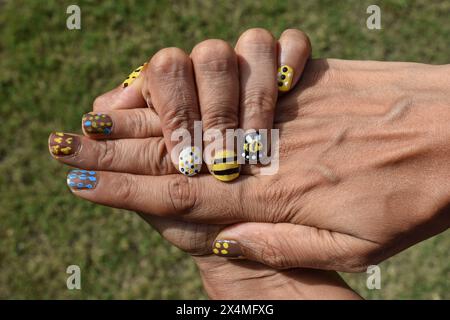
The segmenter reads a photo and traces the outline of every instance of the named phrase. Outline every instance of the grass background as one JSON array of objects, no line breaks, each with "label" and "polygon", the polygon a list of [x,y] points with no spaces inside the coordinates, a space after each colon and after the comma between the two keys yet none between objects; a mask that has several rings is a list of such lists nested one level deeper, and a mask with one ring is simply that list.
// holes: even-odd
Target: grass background
[{"label": "grass background", "polygon": [[[66,168],[52,160],[47,150],[47,138],[50,131],[80,132],[80,115],[90,110],[94,97],[116,86],[134,68],[162,47],[177,46],[189,51],[196,43],[206,38],[222,38],[234,43],[240,33],[250,27],[265,27],[278,36],[286,27],[302,28],[311,38],[315,57],[413,61],[437,64],[450,63],[450,1],[411,1],[401,0],[379,1],[252,1],[73,1],[0,0],[0,177],[0,298],[164,298],[206,298],[195,266],[187,255],[172,247],[134,214],[91,204],[75,198],[68,191],[65,184]],[[365,287],[366,275],[344,275],[351,285],[366,298],[450,299],[449,262],[450,234],[446,232],[410,249],[382,264],[382,289],[370,291]],[[66,266],[77,263],[82,269],[82,291],[66,290]],[[371,31],[366,28],[366,7],[376,2],[382,9],[382,30]],[[66,30],[66,7],[71,4],[80,5],[82,13],[82,30]]]}]

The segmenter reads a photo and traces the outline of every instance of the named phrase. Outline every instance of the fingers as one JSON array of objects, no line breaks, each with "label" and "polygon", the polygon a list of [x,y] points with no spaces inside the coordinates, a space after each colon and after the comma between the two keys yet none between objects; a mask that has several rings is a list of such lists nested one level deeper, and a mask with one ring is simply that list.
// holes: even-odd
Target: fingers
[{"label": "fingers", "polygon": [[236,46],[240,75],[240,125],[244,130],[251,129],[255,130],[272,128],[273,124],[274,111],[277,98],[277,87],[275,77],[277,70],[277,44],[271,33],[263,29],[250,29],[240,36]]},{"label": "fingers", "polygon": [[100,139],[139,138],[158,137],[162,136],[161,126],[159,118],[155,111],[149,108],[136,108],[138,109],[111,110],[101,113],[95,113],[93,112],[83,115],[82,120],[82,127],[84,134],[94,139]]},{"label": "fingers", "polygon": [[[238,212],[242,207],[240,194],[241,186],[245,185],[245,179],[231,187],[215,179],[208,174],[200,174],[194,180],[183,175],[176,174],[161,176],[151,176],[137,175],[105,171],[96,171],[76,170],[70,172],[68,176],[68,184],[74,194],[84,199],[103,205],[130,210],[163,217],[174,217],[187,221],[194,222],[223,224],[237,222],[243,216]],[[82,182],[95,178],[96,183],[89,186]],[[80,174],[84,180],[80,180]]]},{"label": "fingers", "polygon": [[200,172],[201,166],[201,142],[194,145],[194,126],[195,122],[200,120],[196,90],[191,59],[182,50],[175,48],[167,48],[160,51],[153,56],[146,71],[146,88],[151,96],[153,105],[160,118],[161,122],[162,131],[169,154],[171,154],[172,162],[183,174],[191,176]]},{"label": "fingers", "polygon": [[273,127],[273,120],[278,91],[275,78],[277,67],[277,43],[270,32],[263,29],[250,29],[241,35],[236,46],[236,51],[239,57],[240,83],[240,127],[245,130],[245,135],[238,143],[238,147],[241,159],[248,163],[255,164],[259,162],[267,153],[269,143],[267,137],[267,130],[264,135],[262,129],[268,130]]},{"label": "fingers", "polygon": [[153,175],[161,175],[170,174],[176,172],[172,165],[163,140],[161,137],[142,139],[97,140],[90,139],[86,137],[71,134],[61,133],[52,133],[49,138],[49,149],[54,158],[63,163],[72,166],[89,170],[103,170]]},{"label": "fingers", "polygon": [[235,258],[243,258],[261,262],[274,268],[281,269],[302,267],[350,272],[356,272],[365,271],[366,263],[363,258],[365,252],[369,252],[376,244],[347,235],[307,226],[284,223],[273,224],[269,223],[244,223],[231,226],[221,231],[213,244],[213,253],[222,257]]},{"label": "fingers", "polygon": [[311,44],[307,35],[301,31],[296,29],[288,29],[283,32],[279,40],[278,70],[277,77],[278,90],[283,93],[289,91],[298,81],[304,69],[305,65],[311,54]]},{"label": "fingers", "polygon": [[[205,146],[207,161],[211,155],[207,150],[211,150],[214,155],[214,160],[222,158],[221,154],[225,152],[234,158],[235,154],[228,145],[235,141],[230,140],[235,136],[226,137],[226,129],[237,129],[238,123],[239,83],[237,57],[233,48],[227,43],[221,40],[207,40],[199,44],[192,50],[191,57],[194,67],[203,127],[203,131],[214,130],[220,134],[220,138],[213,144],[206,143]],[[216,178],[222,181],[231,181],[235,179],[239,176],[239,165],[233,159],[230,165],[235,167],[233,174],[220,174],[214,170],[214,165],[210,166],[210,170]],[[212,164],[208,160],[207,163]]]},{"label": "fingers", "polygon": [[133,71],[121,85],[110,91],[98,97],[94,100],[93,107],[94,112],[106,112],[112,110],[124,109],[143,108],[147,106],[147,104],[141,92],[144,80],[143,73],[146,66],[143,65]]}]

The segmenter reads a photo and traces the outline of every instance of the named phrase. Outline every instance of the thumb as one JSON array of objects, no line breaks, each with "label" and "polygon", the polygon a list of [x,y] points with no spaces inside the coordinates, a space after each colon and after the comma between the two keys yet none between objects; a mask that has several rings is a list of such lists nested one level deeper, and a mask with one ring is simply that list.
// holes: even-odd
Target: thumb
[{"label": "thumb", "polygon": [[213,251],[216,255],[229,258],[244,258],[265,264],[277,269],[295,268],[299,267],[343,271],[350,272],[365,271],[365,256],[362,252],[368,252],[368,243],[352,236],[313,227],[288,223],[243,223],[233,225],[222,230],[218,235],[213,244]]}]

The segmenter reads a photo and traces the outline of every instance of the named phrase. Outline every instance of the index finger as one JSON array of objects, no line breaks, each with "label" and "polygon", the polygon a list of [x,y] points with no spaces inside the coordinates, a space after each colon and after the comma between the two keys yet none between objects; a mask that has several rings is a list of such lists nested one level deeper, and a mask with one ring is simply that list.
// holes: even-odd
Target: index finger
[{"label": "index finger", "polygon": [[102,171],[71,170],[68,175],[67,183],[75,195],[90,201],[107,206],[141,212],[162,217],[175,217],[186,221],[223,224],[236,222],[257,217],[255,213],[259,208],[245,205],[244,192],[256,178],[250,176],[235,181],[231,184],[225,184],[208,174],[198,174],[195,180],[184,175],[172,174],[161,176],[151,176]]}]

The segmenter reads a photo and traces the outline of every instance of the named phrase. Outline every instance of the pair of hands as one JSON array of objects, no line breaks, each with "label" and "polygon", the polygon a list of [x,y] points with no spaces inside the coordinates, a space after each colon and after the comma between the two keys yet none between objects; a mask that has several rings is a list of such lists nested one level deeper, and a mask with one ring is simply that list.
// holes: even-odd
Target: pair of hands
[{"label": "pair of hands", "polygon": [[[183,110],[199,101],[202,119],[206,96],[217,97],[219,84],[230,83],[228,71],[224,72],[220,63],[202,64],[216,67],[216,72],[206,72],[217,77],[216,85],[198,92],[198,100],[182,88],[195,88],[194,80],[182,81],[176,77],[192,74],[192,69],[173,69],[173,58],[158,53],[156,57],[170,61],[154,69],[154,57],[142,74],[128,88],[118,88],[98,98],[94,104],[94,111],[109,116],[113,126],[109,136],[89,134],[90,138],[64,134],[65,139],[72,138],[73,154],[57,154],[60,161],[84,169],[105,171],[75,175],[76,181],[83,174],[93,180],[90,189],[75,189],[75,195],[101,204],[138,211],[167,239],[184,250],[196,255],[206,287],[212,297],[221,297],[236,279],[266,277],[285,283],[294,277],[303,289],[306,281],[320,282],[348,296],[352,296],[343,283],[332,274],[295,268],[306,267],[347,271],[363,271],[367,265],[376,263],[417,242],[448,228],[449,178],[449,96],[445,89],[449,87],[448,67],[401,63],[364,62],[333,60],[314,60],[308,63],[298,86],[276,103],[274,127],[280,129],[279,173],[272,176],[258,175],[258,169],[243,170],[247,174],[231,184],[225,184],[204,173],[192,179],[176,173],[168,152],[166,133],[182,125],[189,129],[190,121],[198,116],[186,117],[189,121],[172,120]],[[235,260],[230,262],[211,256],[214,239],[227,241],[231,252],[277,269],[289,269],[279,272],[251,261]],[[233,114],[227,105],[207,100],[222,117],[210,122],[210,126],[237,126],[235,122],[224,123],[223,119],[238,119],[236,105]],[[252,115],[258,105],[270,107],[272,103],[266,103],[268,90],[250,90]],[[220,281],[208,271],[221,269],[229,280]],[[160,113],[167,105],[166,99],[174,104],[176,112]],[[267,46],[256,41],[251,46],[267,53]],[[250,76],[260,70],[259,64],[248,65]],[[240,96],[244,96],[249,81],[240,84]],[[155,70],[161,73],[160,82],[155,80]],[[258,76],[251,81],[269,83]],[[259,33],[259,39],[264,31],[254,30],[246,34]],[[167,82],[176,78],[171,90]],[[265,77],[274,83],[273,73]],[[156,112],[146,107],[150,101]],[[209,59],[218,62],[216,53]],[[90,140],[109,137],[115,140]],[[262,122],[270,117],[263,113]]]}]

